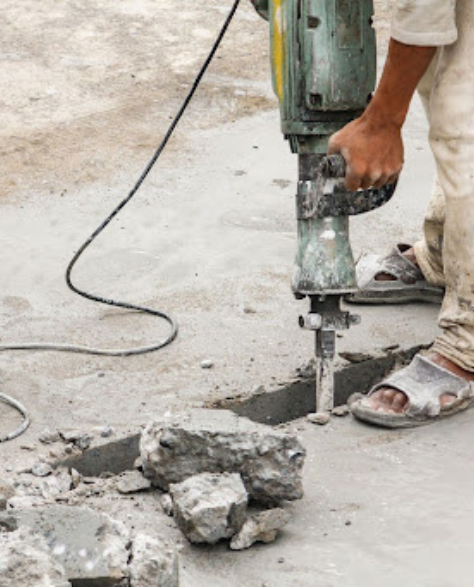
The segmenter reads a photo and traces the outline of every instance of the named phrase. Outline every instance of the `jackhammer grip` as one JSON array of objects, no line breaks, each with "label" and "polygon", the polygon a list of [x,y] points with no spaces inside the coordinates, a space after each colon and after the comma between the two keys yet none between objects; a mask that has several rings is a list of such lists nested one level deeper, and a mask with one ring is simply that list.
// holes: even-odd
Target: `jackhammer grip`
[{"label": "jackhammer grip", "polygon": [[347,164],[343,156],[337,153],[338,154],[329,155],[323,158],[320,165],[320,171],[323,176],[328,179],[340,179],[344,178],[346,174]]},{"label": "jackhammer grip", "polygon": [[[392,184],[386,185],[379,189],[372,188],[351,192],[345,189],[342,185],[335,188],[330,196],[326,196],[319,199],[317,206],[317,213],[319,217],[340,216],[350,216],[365,213],[378,208],[390,201],[397,187],[397,182]],[[346,174],[347,164],[344,158],[341,154],[335,154],[324,157],[321,161],[319,167],[319,173],[324,180],[333,179],[344,179]]]}]

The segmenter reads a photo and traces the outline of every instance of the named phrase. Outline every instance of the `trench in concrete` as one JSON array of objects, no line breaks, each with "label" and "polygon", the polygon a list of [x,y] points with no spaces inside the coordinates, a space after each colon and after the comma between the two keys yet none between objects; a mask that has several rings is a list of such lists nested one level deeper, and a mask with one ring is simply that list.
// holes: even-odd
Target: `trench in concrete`
[{"label": "trench in concrete", "polygon": [[[272,425],[282,424],[305,416],[315,411],[315,378],[309,366],[305,375],[275,389],[243,397],[236,397],[209,404],[205,406],[217,409],[227,409],[256,422]],[[409,349],[392,352],[371,358],[358,363],[342,365],[335,373],[335,406],[343,405],[354,392],[366,393],[392,371],[396,366],[408,363],[418,351],[426,347],[419,345]],[[75,469],[85,477],[98,477],[105,473],[119,474],[134,469],[139,453],[140,434],[134,434],[122,439],[89,449],[81,454],[56,463],[56,465]]]}]

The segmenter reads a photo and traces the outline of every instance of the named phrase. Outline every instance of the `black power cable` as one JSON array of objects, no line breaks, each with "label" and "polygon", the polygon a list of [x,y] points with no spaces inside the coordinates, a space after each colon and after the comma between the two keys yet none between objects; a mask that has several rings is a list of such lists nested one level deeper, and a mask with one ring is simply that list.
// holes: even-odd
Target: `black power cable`
[{"label": "black power cable", "polygon": [[[165,149],[176,128],[192,100],[234,17],[241,0],[234,0],[232,7],[223,25],[211,50],[203,64],[179,110],[170,125],[163,139],[154,154],[137,181],[129,193],[82,245],[74,255],[66,270],[66,283],[71,291],[89,300],[106,305],[132,310],[160,318],[169,323],[171,329],[167,337],[162,341],[153,345],[119,350],[100,349],[86,346],[49,343],[0,344],[0,351],[51,351],[70,352],[104,356],[126,356],[139,355],[156,351],[170,344],[176,337],[178,333],[178,324],[172,316],[164,312],[147,307],[111,299],[82,290],[72,282],[72,273],[76,264],[86,250],[97,238],[111,222],[132,199],[138,191]],[[20,412],[23,417],[23,423],[19,428],[4,437],[0,437],[0,443],[16,438],[26,430],[30,421],[28,411],[21,403],[5,394],[0,393],[0,400]]]}]

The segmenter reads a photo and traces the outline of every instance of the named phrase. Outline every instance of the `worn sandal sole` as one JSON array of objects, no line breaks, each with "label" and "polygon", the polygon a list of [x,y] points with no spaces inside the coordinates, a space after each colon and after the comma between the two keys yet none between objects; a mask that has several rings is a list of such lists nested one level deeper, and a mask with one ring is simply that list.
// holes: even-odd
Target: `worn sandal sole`
[{"label": "worn sandal sole", "polygon": [[362,406],[360,401],[354,403],[351,409],[352,414],[359,420],[380,427],[392,429],[406,429],[426,426],[453,416],[474,407],[474,398],[468,398],[461,400],[456,400],[450,405],[442,409],[438,416],[423,419],[419,419],[402,414],[392,414],[385,412],[379,412]]},{"label": "worn sandal sole", "polygon": [[344,297],[344,302],[355,304],[372,304],[381,305],[386,304],[388,305],[414,303],[424,303],[441,304],[444,296],[444,292],[441,288],[427,287],[423,286],[419,287],[411,286],[406,286],[405,288],[377,290],[362,290]]}]

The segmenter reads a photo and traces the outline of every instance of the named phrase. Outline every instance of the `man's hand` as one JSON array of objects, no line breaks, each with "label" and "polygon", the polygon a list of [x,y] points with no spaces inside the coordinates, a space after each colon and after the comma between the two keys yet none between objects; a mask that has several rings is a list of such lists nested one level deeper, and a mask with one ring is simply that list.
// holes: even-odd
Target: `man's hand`
[{"label": "man's hand", "polygon": [[412,97],[419,82],[429,66],[436,52],[436,48],[405,45],[391,39],[389,52],[381,80],[372,100],[362,116],[331,137],[329,144],[329,154],[340,152],[347,162],[346,187],[353,191],[361,188],[366,189],[370,187],[379,188],[396,180],[403,166],[404,160],[404,151],[401,130],[405,120]]},{"label": "man's hand", "polygon": [[404,160],[404,149],[400,126],[390,122],[386,123],[374,121],[369,117],[363,116],[346,126],[330,138],[328,154],[341,153],[347,163],[346,186],[348,190],[355,191],[359,189],[378,188],[396,181],[403,166]]}]

